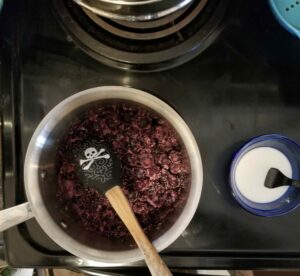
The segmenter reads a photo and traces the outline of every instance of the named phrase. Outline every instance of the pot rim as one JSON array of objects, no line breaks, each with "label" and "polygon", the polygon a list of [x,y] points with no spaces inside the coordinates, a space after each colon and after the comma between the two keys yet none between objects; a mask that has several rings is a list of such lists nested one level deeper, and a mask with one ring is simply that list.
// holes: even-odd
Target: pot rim
[{"label": "pot rim", "polygon": [[[183,0],[175,5],[166,9],[158,11],[151,12],[144,14],[138,14],[134,15],[117,13],[118,12],[112,12],[103,8],[101,8],[97,7],[97,0],[94,5],[88,1],[84,0],[73,0],[74,2],[83,8],[84,8],[100,16],[115,20],[136,21],[145,21],[154,20],[162,17],[167,16],[183,8],[189,4],[191,4],[192,0]],[[147,6],[149,4],[154,4],[157,2],[148,2],[150,3],[145,3],[142,5],[140,2],[140,5],[133,4],[129,5],[123,5],[125,6],[129,6],[133,7],[138,6]],[[116,5],[115,3],[108,3],[108,1],[100,1],[98,0],[99,4],[103,2],[107,4]]]},{"label": "pot rim", "polygon": [[186,203],[181,213],[175,223],[161,236],[152,242],[158,251],[163,250],[176,240],[184,231],[190,222],[196,211],[200,198],[202,189],[203,173],[201,158],[197,143],[191,131],[187,125],[177,112],[166,103],[155,96],[143,91],[133,88],[118,86],[103,86],[89,89],[79,92],[67,98],[54,107],[44,118],[37,127],[30,141],[26,154],[24,168],[24,178],[26,194],[35,217],[42,228],[46,232],[49,237],[66,250],[83,259],[88,260],[96,261],[98,265],[121,265],[130,262],[142,260],[143,256],[137,248],[123,251],[117,251],[99,250],[82,244],[68,235],[63,230],[52,218],[48,212],[42,198],[39,183],[39,160],[43,147],[46,142],[49,135],[58,122],[77,108],[94,101],[113,99],[128,100],[145,105],[159,114],[168,121],[175,129],[185,145],[190,160],[191,168],[191,185],[189,195]]}]

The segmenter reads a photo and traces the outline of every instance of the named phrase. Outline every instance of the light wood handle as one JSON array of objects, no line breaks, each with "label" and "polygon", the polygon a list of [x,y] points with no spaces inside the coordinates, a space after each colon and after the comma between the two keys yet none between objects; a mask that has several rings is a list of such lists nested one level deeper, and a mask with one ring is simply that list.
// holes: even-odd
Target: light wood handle
[{"label": "light wood handle", "polygon": [[131,208],[129,203],[120,186],[115,186],[106,192],[105,194],[114,209],[125,225],[129,231],[143,254],[148,267],[152,275],[157,276],[168,276],[172,275],[172,274],[156,250],[143,231],[138,222]]}]

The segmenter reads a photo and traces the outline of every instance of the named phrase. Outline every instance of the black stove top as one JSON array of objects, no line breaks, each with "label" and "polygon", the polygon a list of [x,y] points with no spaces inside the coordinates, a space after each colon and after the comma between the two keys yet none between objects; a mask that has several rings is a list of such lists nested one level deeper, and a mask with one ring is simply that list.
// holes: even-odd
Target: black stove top
[{"label": "black stove top", "polygon": [[[65,98],[79,91],[96,86],[109,85],[129,86],[151,92],[166,101],[180,113],[192,130],[198,142],[204,165],[204,183],[201,201],[193,220],[182,236],[161,254],[170,267],[227,268],[300,267],[300,208],[284,216],[273,218],[258,217],[242,209],[231,196],[228,183],[228,168],[232,154],[245,141],[254,136],[267,133],[282,133],[300,142],[300,87],[299,83],[300,61],[300,41],[282,29],[272,16],[266,1],[256,0],[247,0],[237,7],[234,1],[229,2],[237,9],[229,16],[225,29],[215,43],[193,60],[176,68],[162,72],[145,74],[122,71],[105,66],[84,53],[62,29],[53,13],[52,4],[49,0],[6,0],[1,16],[1,43],[0,86],[3,127],[4,195],[6,208],[26,201],[22,178],[23,161],[28,143],[37,125],[49,110]],[[34,219],[6,231],[5,238],[8,263],[17,267],[59,266],[82,267],[98,267],[97,263],[78,259],[66,252],[47,237]],[[127,266],[144,266],[141,262]]]}]

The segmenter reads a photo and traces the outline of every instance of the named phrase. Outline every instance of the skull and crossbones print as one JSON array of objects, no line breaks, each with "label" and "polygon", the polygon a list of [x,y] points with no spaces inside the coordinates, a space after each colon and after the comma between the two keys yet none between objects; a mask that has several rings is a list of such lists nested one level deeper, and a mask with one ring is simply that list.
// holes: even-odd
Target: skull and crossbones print
[{"label": "skull and crossbones print", "polygon": [[89,163],[82,168],[84,170],[89,170],[90,166],[94,163],[95,160],[100,159],[109,159],[110,157],[110,155],[106,153],[107,154],[102,155],[100,155],[106,151],[104,150],[106,149],[102,148],[98,151],[94,147],[90,147],[85,150],[84,154],[86,158],[87,159],[80,159],[79,164],[80,162],[80,166],[81,166],[87,162]]}]

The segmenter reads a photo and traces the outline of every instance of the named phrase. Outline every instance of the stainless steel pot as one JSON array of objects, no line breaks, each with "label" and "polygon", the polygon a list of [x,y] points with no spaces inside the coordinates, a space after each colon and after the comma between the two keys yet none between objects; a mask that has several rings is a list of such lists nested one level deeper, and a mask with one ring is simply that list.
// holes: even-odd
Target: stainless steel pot
[{"label": "stainless steel pot", "polygon": [[143,0],[139,1],[135,0],[129,1],[131,0],[72,0],[82,7],[98,15],[112,19],[131,21],[144,21],[157,19],[166,16],[179,10],[184,7],[193,2],[193,0]]},{"label": "stainless steel pot", "polygon": [[95,261],[106,265],[121,264],[139,260],[143,258],[139,250],[116,239],[112,240],[85,231],[80,222],[76,222],[70,218],[59,204],[56,197],[57,188],[56,183],[57,175],[55,165],[56,153],[62,136],[73,119],[84,111],[97,104],[108,100],[131,101],[148,107],[169,121],[179,134],[187,150],[191,165],[192,174],[190,190],[185,204],[182,209],[172,214],[163,228],[154,235],[153,242],[155,247],[160,251],[167,247],[181,235],[191,220],[197,208],[202,188],[202,163],[197,144],[190,130],[178,113],[163,101],[152,95],[142,91],[131,88],[114,86],[105,86],[82,91],[64,100],[49,112],[36,129],[29,144],[25,160],[24,171],[24,179],[28,203],[23,204],[0,212],[0,230],[4,230],[12,226],[22,222],[34,216],[44,231],[59,245],[66,250],[83,259]]}]

